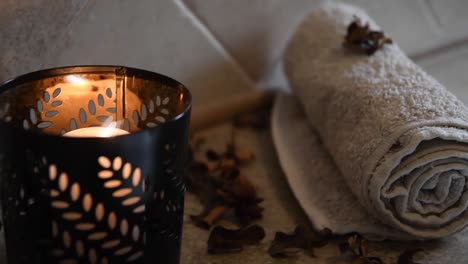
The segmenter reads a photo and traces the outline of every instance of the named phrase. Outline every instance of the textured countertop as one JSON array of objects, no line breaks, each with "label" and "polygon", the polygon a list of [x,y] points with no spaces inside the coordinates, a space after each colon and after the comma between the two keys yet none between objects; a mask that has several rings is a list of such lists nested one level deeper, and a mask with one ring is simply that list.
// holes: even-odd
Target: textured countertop
[{"label": "textured countertop", "polygon": [[[181,264],[236,264],[240,263],[265,264],[303,264],[307,263],[326,264],[348,263],[340,262],[338,246],[334,244],[330,244],[322,248],[314,250],[315,258],[301,253],[294,257],[286,259],[273,259],[267,253],[268,248],[274,236],[276,231],[292,232],[297,224],[307,223],[307,219],[299,206],[290,190],[283,173],[279,166],[269,129],[258,131],[247,129],[236,129],[236,141],[238,146],[254,151],[256,158],[253,162],[240,170],[259,188],[259,195],[265,199],[262,205],[265,209],[263,219],[256,221],[266,230],[266,237],[259,245],[247,246],[243,252],[221,255],[208,255],[206,251],[209,232],[196,227],[191,222],[188,215],[201,212],[202,206],[192,194],[188,193],[186,199],[182,253]],[[457,256],[463,255],[463,249],[460,248],[462,239],[431,241],[423,243],[407,242],[369,242],[369,256],[380,257],[386,264],[395,263],[399,254],[409,248],[423,248],[426,253],[419,253],[415,258],[425,264],[439,264],[456,263]],[[228,140],[231,129],[231,125],[223,125],[197,134],[207,139],[206,146],[222,152]],[[0,264],[6,263],[3,236],[3,232],[0,232]],[[450,262],[439,262],[436,257],[441,255],[449,256]],[[468,232],[464,231],[459,237],[467,236]],[[229,224],[221,220],[221,224]]]},{"label": "textured countertop", "polygon": [[[236,141],[238,146],[247,148],[255,153],[256,159],[241,171],[259,188],[259,195],[265,199],[262,205],[265,209],[264,216],[258,223],[265,228],[266,238],[258,245],[246,247],[243,252],[223,255],[207,255],[206,250],[209,232],[196,227],[192,224],[188,215],[197,214],[202,210],[202,206],[192,194],[188,193],[186,197],[182,254],[181,264],[196,264],[273,263],[293,263],[297,264],[308,263],[337,263],[334,257],[339,256],[338,246],[330,245],[315,251],[316,258],[300,254],[296,257],[288,259],[273,259],[266,253],[276,231],[292,232],[296,224],[307,223],[306,219],[289,188],[277,160],[274,147],[271,139],[269,130],[256,131],[248,129],[236,129]],[[207,138],[206,146],[223,152],[225,146],[228,141],[231,128],[231,125],[223,125],[216,128],[208,130],[197,135]],[[0,263],[6,263],[3,236],[1,231],[0,248]],[[392,250],[382,250],[379,245],[379,256],[392,257]]]}]

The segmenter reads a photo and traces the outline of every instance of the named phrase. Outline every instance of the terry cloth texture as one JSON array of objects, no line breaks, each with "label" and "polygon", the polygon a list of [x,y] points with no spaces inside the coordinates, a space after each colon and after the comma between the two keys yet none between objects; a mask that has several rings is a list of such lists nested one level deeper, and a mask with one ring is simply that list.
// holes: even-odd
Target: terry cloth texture
[{"label": "terry cloth texture", "polygon": [[[339,195],[343,203],[352,204],[364,209],[361,216],[352,216],[352,210],[339,211],[333,207],[334,212],[350,219],[349,225],[368,226],[363,230],[353,230],[383,237],[428,239],[444,237],[459,231],[468,224],[468,180],[468,109],[452,94],[408,58],[395,43],[386,46],[371,56],[353,53],[342,46],[347,27],[357,16],[374,30],[379,30],[377,24],[360,9],[349,5],[328,3],[314,11],[299,27],[290,41],[284,56],[285,70],[292,90],[302,108],[294,108],[295,103],[281,97],[276,105],[273,127],[276,144],[296,144],[296,152],[289,157],[282,154],[283,149],[278,148],[282,166],[291,168],[288,162],[300,163],[295,159],[300,158],[304,167],[296,169],[308,171],[302,175],[316,179],[301,179],[308,184],[301,187],[303,196],[318,191],[324,201],[328,194]],[[284,120],[300,116],[303,110],[305,114],[298,130],[281,128],[291,126]],[[326,177],[339,177],[341,182],[327,182]],[[319,217],[334,218],[333,214],[321,213]],[[297,197],[304,207],[308,203],[306,199]],[[294,177],[291,170],[285,169],[288,178]],[[321,200],[314,200],[313,206],[320,207]]]}]

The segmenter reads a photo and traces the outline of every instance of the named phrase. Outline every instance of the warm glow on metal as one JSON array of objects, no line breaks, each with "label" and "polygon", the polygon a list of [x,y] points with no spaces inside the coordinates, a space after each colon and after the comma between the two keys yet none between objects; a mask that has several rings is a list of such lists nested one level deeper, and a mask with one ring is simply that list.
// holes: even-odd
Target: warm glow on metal
[{"label": "warm glow on metal", "polygon": [[65,81],[72,84],[83,85],[88,83],[88,80],[85,78],[75,75],[69,75],[64,77]]},{"label": "warm glow on metal", "polygon": [[118,128],[121,124],[118,122],[112,122],[112,118],[108,118],[101,127],[90,127],[73,130],[69,132],[64,134],[65,137],[80,137],[85,138],[94,137],[103,138],[112,137],[116,136],[129,134],[129,132]]}]

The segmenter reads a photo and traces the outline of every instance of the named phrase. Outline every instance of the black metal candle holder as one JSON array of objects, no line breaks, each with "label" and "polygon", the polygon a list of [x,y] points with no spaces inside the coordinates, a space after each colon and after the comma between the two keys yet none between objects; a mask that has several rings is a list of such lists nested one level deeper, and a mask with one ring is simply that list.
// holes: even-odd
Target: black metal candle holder
[{"label": "black metal candle holder", "polygon": [[[1,197],[8,263],[48,263],[179,263],[184,201],[184,172],[188,137],[191,96],[184,86],[172,79],[155,73],[131,68],[108,66],[82,66],[60,68],[36,72],[21,76],[0,86],[0,127]],[[91,137],[84,137],[91,132]]]}]

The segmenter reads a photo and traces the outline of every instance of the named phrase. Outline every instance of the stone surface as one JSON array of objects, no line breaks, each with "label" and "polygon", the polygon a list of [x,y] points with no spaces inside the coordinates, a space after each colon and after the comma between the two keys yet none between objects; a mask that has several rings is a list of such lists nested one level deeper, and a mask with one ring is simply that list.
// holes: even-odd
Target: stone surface
[{"label": "stone surface", "polygon": [[[0,16],[6,27],[2,27],[0,59],[6,53],[7,58],[14,56],[9,63],[0,63],[0,80],[13,77],[18,74],[33,70],[66,65],[88,64],[110,64],[131,66],[159,72],[170,76],[184,83],[192,90],[196,104],[202,104],[250,89],[251,84],[228,59],[211,45],[209,41],[186,14],[172,1],[158,1],[146,0],[138,1],[90,0],[84,7],[78,6],[63,6],[65,10],[71,9],[70,19],[63,21],[56,14],[61,14],[62,10],[46,11],[49,9],[36,7],[24,7],[26,15],[20,20],[11,17],[19,16],[21,12],[7,9],[17,5],[11,1],[2,4],[7,10]],[[18,36],[18,40],[14,39],[4,43],[5,36]],[[42,29],[38,34],[36,27]],[[40,46],[36,45],[45,42]]]}]

